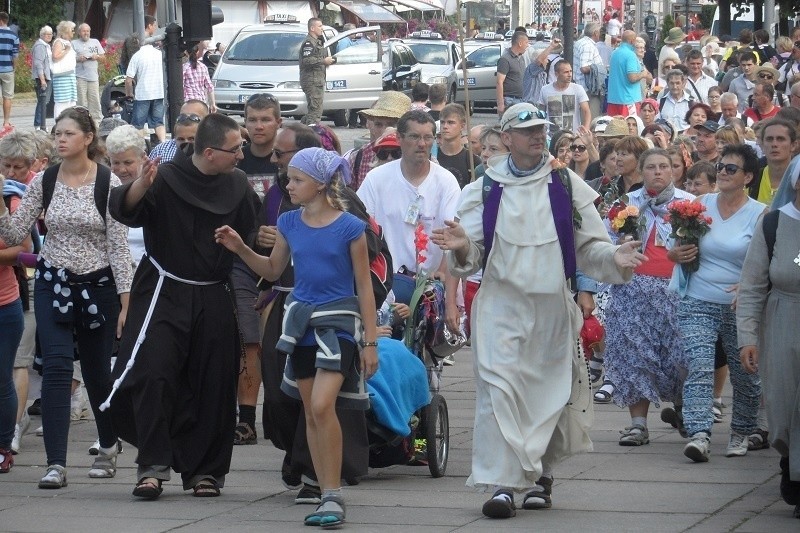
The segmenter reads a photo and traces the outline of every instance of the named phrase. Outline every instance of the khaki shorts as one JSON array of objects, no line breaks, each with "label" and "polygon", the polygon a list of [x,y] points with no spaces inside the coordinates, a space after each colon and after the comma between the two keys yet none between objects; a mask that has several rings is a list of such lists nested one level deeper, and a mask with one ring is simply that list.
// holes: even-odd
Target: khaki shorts
[{"label": "khaki shorts", "polygon": [[30,368],[33,364],[35,348],[36,322],[33,309],[24,313],[24,330],[14,361],[13,368]]},{"label": "khaki shorts", "polygon": [[13,71],[11,72],[0,73],[0,88],[3,98],[7,99],[11,99],[14,97],[15,81],[15,76]]}]

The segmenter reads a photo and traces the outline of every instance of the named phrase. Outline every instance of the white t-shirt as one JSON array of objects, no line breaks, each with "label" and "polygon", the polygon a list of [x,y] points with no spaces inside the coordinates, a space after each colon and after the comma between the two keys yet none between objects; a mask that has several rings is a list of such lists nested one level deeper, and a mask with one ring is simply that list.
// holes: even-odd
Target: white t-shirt
[{"label": "white t-shirt", "polygon": [[164,99],[163,60],[161,51],[150,45],[144,45],[132,57],[129,63],[126,73],[127,77],[133,78],[136,80],[134,98],[139,101]]},{"label": "white t-shirt", "polygon": [[543,86],[540,93],[540,99],[537,103],[547,114],[548,120],[555,124],[555,128],[576,132],[582,123],[580,104],[589,100],[585,88],[575,83],[570,83],[568,87],[562,91],[557,90],[553,83]]},{"label": "white t-shirt", "polygon": [[[430,236],[433,229],[444,228],[444,220],[453,220],[456,216],[460,191],[459,185],[454,175],[437,164],[431,163],[429,174],[417,188],[411,185],[402,174],[401,161],[397,160],[382,165],[370,171],[366,176],[357,193],[368,211],[383,228],[385,238],[393,260],[394,269],[399,270],[403,265],[413,272],[417,270],[414,238],[416,225],[406,222],[410,210],[419,208],[418,221],[423,224],[425,232]],[[421,266],[428,274],[438,269],[443,257],[443,251],[430,241],[425,252],[426,260]]]},{"label": "white t-shirt", "polygon": [[623,25],[618,19],[612,18],[607,24],[607,33],[609,37],[615,37],[619,36]]}]

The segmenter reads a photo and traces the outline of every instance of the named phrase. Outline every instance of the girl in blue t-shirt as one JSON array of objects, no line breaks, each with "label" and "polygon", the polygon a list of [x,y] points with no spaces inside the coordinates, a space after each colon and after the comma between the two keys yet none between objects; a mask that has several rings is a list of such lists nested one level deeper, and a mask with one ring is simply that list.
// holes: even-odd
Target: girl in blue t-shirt
[{"label": "girl in blue t-shirt", "polygon": [[354,372],[360,369],[363,378],[370,378],[378,367],[374,295],[371,282],[364,222],[347,212],[342,192],[352,177],[346,160],[335,153],[319,148],[309,148],[298,151],[289,164],[287,189],[292,203],[302,205],[301,209],[284,213],[278,220],[276,241],[270,257],[260,256],[244,244],[240,236],[227,225],[215,231],[215,240],[241,257],[248,266],[265,279],[275,281],[292,258],[295,274],[295,285],[289,307],[323,311],[334,315],[354,299],[354,284],[357,292],[357,309],[361,317],[371,318],[363,321],[363,349],[359,357],[355,341],[362,333],[358,331],[348,332],[334,326],[340,357],[332,364],[330,345],[317,346],[326,342],[319,326],[309,327],[295,337],[289,323],[298,321],[284,319],[284,338],[289,337],[295,344],[287,370],[292,372],[304,404],[309,447],[322,492],[322,500],[316,511],[305,518],[305,524],[332,527],[344,522],[345,512],[341,491],[342,433],[335,411],[337,396]]}]

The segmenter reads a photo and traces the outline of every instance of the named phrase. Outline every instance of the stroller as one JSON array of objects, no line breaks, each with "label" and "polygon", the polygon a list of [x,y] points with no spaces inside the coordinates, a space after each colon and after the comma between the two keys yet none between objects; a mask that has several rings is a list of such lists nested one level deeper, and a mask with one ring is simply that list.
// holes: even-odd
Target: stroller
[{"label": "stroller", "polygon": [[[376,414],[376,408],[367,412],[367,423],[370,448],[369,467],[380,468],[396,465],[427,466],[433,478],[445,476],[449,452],[449,418],[446,400],[439,392],[444,358],[458,350],[467,341],[462,337],[453,335],[445,328],[444,287],[439,280],[427,280],[422,290],[417,304],[412,307],[411,327],[406,336],[406,350],[415,356],[419,374],[414,376],[423,383],[406,383],[402,387],[417,386],[427,387],[430,400],[428,404],[416,410],[407,423],[411,433],[404,436],[387,428],[385,423]],[[382,368],[386,360],[381,350]]]}]

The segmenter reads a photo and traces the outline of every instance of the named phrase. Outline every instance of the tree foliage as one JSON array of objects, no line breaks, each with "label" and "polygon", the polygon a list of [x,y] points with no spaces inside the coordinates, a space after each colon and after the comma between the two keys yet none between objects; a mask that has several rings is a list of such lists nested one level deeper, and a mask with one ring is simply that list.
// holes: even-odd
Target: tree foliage
[{"label": "tree foliage", "polygon": [[55,27],[64,17],[64,12],[65,0],[50,0],[46,2],[41,2],[41,0],[15,0],[13,3],[13,9],[12,16],[17,22],[20,28],[20,38],[23,40],[38,38],[40,28],[48,23],[55,31]]}]

